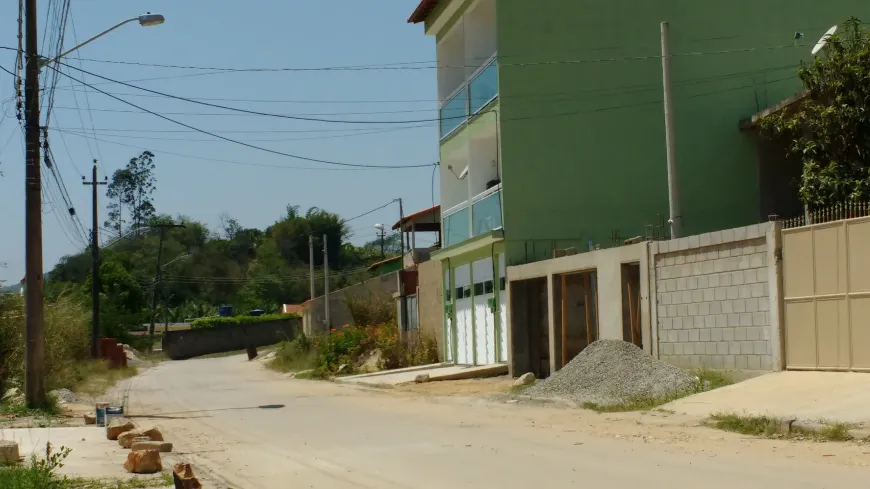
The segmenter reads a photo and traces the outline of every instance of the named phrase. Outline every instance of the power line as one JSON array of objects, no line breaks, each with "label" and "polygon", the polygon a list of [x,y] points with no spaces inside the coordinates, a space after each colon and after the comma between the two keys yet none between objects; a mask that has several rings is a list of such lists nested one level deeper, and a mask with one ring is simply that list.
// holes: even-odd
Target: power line
[{"label": "power line", "polygon": [[[432,163],[427,164],[407,165],[374,165],[340,162],[302,156],[265,148],[240,141],[203,130],[168,117],[107,93],[82,81],[76,79],[67,74],[58,71],[61,74],[121,102],[158,117],[181,126],[228,142],[265,152],[310,162],[346,167],[369,168],[391,168],[396,169],[419,168],[431,166]],[[54,67],[50,66],[53,69],[57,71]]]},{"label": "power line", "polygon": [[381,206],[349,219],[345,219],[341,222],[346,223],[362,218],[369,215],[377,211],[385,208],[397,202],[399,199],[394,199],[389,202]]}]

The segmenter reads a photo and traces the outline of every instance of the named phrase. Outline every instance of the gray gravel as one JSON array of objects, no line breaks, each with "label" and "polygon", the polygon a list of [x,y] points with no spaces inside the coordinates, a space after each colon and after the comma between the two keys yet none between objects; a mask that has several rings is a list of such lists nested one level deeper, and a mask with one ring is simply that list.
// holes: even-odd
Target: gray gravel
[{"label": "gray gravel", "polygon": [[52,395],[57,399],[58,403],[63,404],[79,403],[82,402],[81,398],[73,392],[71,390],[63,388],[64,389],[58,389],[50,392],[50,395]]},{"label": "gray gravel", "polygon": [[526,394],[542,397],[557,397],[584,403],[592,403],[604,406],[618,405],[642,399],[662,398],[693,389],[698,381],[697,377],[678,368],[660,361],[647,354],[633,344],[618,340],[599,340],[590,345],[554,375],[527,390]]}]

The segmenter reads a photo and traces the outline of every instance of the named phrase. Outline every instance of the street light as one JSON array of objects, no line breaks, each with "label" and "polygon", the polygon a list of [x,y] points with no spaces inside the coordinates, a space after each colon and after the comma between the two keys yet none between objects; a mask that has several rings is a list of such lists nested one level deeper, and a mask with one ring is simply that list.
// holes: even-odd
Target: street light
[{"label": "street light", "polygon": [[383,224],[377,224],[374,226],[380,233],[381,256],[382,261],[385,258],[384,239],[385,228]]},{"label": "street light", "polygon": [[38,61],[39,68],[42,68],[51,63],[59,61],[60,59],[99,38],[129,23],[136,21],[143,27],[147,27],[159,25],[165,22],[165,17],[160,14],[153,14],[149,12],[148,13],[126,20],[108,29],[78,45],[62,53],[58,56],[52,59],[42,58]]}]

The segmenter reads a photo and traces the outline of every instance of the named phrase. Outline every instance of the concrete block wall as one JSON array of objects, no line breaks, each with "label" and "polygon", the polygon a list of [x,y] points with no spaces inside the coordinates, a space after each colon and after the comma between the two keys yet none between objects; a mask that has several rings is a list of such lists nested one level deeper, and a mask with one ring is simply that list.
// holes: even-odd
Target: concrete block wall
[{"label": "concrete block wall", "polygon": [[681,367],[759,371],[780,370],[780,345],[777,279],[777,223],[765,223],[650,244],[650,282],[655,303],[652,312],[656,326],[656,352],[660,359]]},{"label": "concrete block wall", "polygon": [[435,339],[438,346],[439,357],[443,362],[444,356],[443,314],[444,310],[443,295],[443,272],[441,262],[437,261],[427,261],[417,265],[418,273],[418,288],[417,293],[419,316],[419,330],[421,334]]}]

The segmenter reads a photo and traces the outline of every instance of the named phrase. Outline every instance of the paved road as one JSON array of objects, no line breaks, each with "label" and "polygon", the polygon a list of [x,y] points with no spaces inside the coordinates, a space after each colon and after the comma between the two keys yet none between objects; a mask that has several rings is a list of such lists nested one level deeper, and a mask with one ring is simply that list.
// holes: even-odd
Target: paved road
[{"label": "paved road", "polygon": [[[422,399],[393,394],[374,393],[326,383],[286,379],[240,357],[165,362],[135,378],[130,387],[129,410],[142,425],[152,421],[165,430],[182,458],[214,476],[215,486],[250,489],[321,488],[521,488],[606,487],[616,489],[692,487],[742,489],[785,487],[792,489],[864,487],[870,478],[870,468],[838,465],[836,461],[861,460],[861,447],[807,446],[750,440],[709,430],[684,435],[621,421],[608,421],[605,416],[576,411],[485,402],[480,400]],[[840,459],[822,458],[835,453]]]}]

